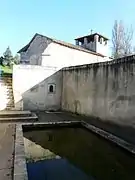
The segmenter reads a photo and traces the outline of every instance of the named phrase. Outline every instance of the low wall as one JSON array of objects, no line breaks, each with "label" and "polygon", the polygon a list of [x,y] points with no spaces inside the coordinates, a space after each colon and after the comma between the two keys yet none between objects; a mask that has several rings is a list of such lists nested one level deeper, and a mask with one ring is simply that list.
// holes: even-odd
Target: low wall
[{"label": "low wall", "polygon": [[5,109],[8,102],[7,97],[7,89],[5,84],[6,82],[2,79],[4,78],[0,77],[0,110],[4,110]]},{"label": "low wall", "polygon": [[62,102],[62,109],[76,113],[94,117],[100,118],[105,121],[108,121],[124,125],[128,125],[135,126],[135,78],[135,56],[129,56],[115,61],[102,63],[98,63],[89,65],[78,66],[66,68],[63,69],[63,79]]},{"label": "low wall", "polygon": [[[56,70],[53,68],[37,66],[25,65],[15,65],[13,68],[13,88],[15,104],[15,108],[19,110],[21,109],[28,110],[43,110],[51,108],[49,107],[56,108],[60,108],[61,92],[61,72],[56,72],[58,73],[54,74]],[[50,93],[48,91],[48,86],[52,84],[57,84],[55,91],[56,92]]]}]

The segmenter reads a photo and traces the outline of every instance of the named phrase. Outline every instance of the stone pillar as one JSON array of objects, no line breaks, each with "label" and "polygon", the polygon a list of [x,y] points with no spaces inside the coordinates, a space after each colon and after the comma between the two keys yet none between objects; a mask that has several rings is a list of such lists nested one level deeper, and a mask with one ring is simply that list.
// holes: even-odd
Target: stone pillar
[{"label": "stone pillar", "polygon": [[96,53],[97,52],[98,44],[98,40],[99,36],[97,34],[94,36],[93,49]]},{"label": "stone pillar", "polygon": [[79,41],[77,40],[75,40],[77,46],[78,45],[79,47]]},{"label": "stone pillar", "polygon": [[97,44],[99,36],[97,35],[94,36],[94,40]]},{"label": "stone pillar", "polygon": [[87,44],[88,42],[86,36],[84,39],[84,44]]},{"label": "stone pillar", "polygon": [[101,36],[100,41],[101,45],[103,42],[103,38]]}]

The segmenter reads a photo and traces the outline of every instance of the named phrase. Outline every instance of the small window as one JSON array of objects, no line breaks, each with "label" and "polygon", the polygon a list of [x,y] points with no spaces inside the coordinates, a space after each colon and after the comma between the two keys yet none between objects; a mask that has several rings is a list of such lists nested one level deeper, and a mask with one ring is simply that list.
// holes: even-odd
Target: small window
[{"label": "small window", "polygon": [[100,44],[104,43],[103,42],[103,38],[101,36],[100,38]]},{"label": "small window", "polygon": [[50,93],[53,93],[54,92],[53,85],[50,85],[49,90]]},{"label": "small window", "polygon": [[55,93],[56,91],[56,85],[54,84],[48,84],[48,93]]}]

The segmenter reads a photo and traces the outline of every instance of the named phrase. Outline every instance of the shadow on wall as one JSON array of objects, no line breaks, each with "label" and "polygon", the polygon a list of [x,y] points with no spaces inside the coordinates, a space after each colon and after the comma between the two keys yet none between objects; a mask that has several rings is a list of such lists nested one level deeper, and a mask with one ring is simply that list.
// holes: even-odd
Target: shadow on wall
[{"label": "shadow on wall", "polygon": [[[110,121],[110,127],[108,131],[111,131],[111,127],[116,124],[119,128],[130,127],[135,128],[135,123],[134,119],[135,115],[135,95],[134,91],[135,83],[135,56],[129,56],[112,62],[106,63],[101,63],[78,66],[66,68],[63,71],[59,71],[38,83],[21,94],[23,102],[24,109],[35,110],[48,110],[52,109],[56,110],[61,109],[66,111],[70,111],[77,114],[83,114],[89,117],[90,124],[95,116],[101,119],[94,125],[99,126],[100,122],[102,122],[104,127]],[[132,136],[132,132],[131,135],[129,129],[123,131],[131,136]],[[113,132],[115,133],[115,128],[113,128]],[[61,85],[63,81],[64,85]]]},{"label": "shadow on wall", "polygon": [[21,94],[21,100],[17,101],[16,101],[15,105],[16,109],[31,110],[56,110],[54,111],[61,109],[61,92],[62,80],[62,76],[61,71],[59,71],[46,78],[42,81],[32,87],[26,91]]}]

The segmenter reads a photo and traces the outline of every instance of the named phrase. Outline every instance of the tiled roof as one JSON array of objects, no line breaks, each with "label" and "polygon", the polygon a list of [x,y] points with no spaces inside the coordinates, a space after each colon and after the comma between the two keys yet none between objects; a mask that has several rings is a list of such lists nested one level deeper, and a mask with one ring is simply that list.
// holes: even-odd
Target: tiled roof
[{"label": "tiled roof", "polygon": [[49,39],[53,42],[69,48],[75,49],[81,51],[95,55],[103,57],[105,57],[105,56],[99,53],[97,53],[93,51],[88,50],[80,46],[74,45],[70,43],[68,43],[64,41],[59,40],[52,38],[39,34],[35,34],[35,35],[32,39],[28,44],[18,51],[18,53],[24,52],[27,51],[27,50],[32,42],[35,38],[37,35],[48,38]]}]

